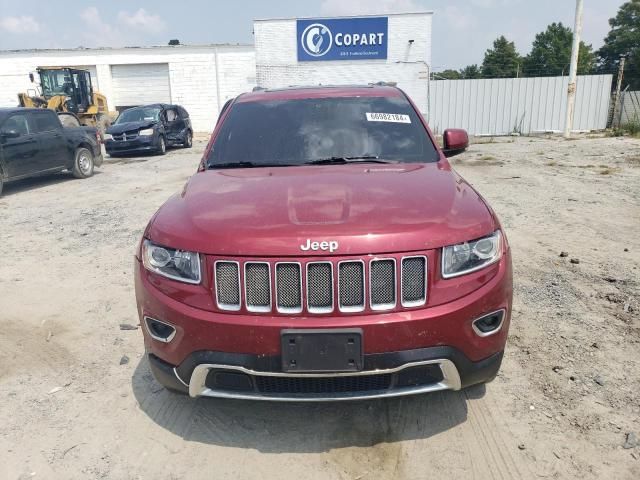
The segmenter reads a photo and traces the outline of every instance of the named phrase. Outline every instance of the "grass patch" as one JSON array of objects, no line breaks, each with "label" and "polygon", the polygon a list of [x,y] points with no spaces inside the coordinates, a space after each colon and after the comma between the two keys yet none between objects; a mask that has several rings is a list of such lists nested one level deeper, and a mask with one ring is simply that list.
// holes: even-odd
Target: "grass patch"
[{"label": "grass patch", "polygon": [[618,172],[619,170],[618,168],[612,167],[607,167],[605,168],[604,168],[598,172],[601,175],[611,175]]},{"label": "grass patch", "polygon": [[623,136],[626,134],[631,136],[635,138],[640,138],[640,119],[636,114],[636,116],[624,124],[614,128],[611,130],[610,135],[616,137]]}]

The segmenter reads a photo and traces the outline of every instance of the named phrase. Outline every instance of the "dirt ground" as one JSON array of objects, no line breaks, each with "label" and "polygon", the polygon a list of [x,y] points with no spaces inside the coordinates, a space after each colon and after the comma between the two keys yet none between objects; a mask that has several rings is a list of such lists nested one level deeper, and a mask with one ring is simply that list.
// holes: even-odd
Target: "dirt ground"
[{"label": "dirt ground", "polygon": [[172,150],[166,156],[107,161],[94,177],[85,181],[57,175],[7,185],[0,201],[0,236],[3,251],[0,276],[0,479],[218,479],[288,478],[303,479],[514,479],[521,478],[640,479],[640,446],[632,446],[640,428],[640,140],[616,138],[584,138],[573,140],[522,137],[482,141],[451,162],[488,199],[502,220],[513,250],[515,291],[513,320],[503,368],[497,379],[485,387],[408,398],[351,403],[309,405],[194,399],[165,392],[151,377],[144,357],[141,330],[121,330],[120,324],[137,324],[132,281],[133,249],[147,221],[166,198],[180,188],[195,169],[204,143],[197,143],[192,150]]}]

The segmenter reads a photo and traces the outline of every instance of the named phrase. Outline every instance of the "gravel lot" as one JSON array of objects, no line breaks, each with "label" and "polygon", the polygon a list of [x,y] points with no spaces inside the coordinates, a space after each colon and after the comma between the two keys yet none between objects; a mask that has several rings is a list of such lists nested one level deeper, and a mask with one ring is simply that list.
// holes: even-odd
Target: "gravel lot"
[{"label": "gravel lot", "polygon": [[518,137],[477,143],[451,163],[491,202],[504,224],[513,249],[515,289],[514,317],[502,371],[494,383],[460,392],[444,392],[419,397],[343,404],[276,404],[189,398],[168,393],[152,380],[145,361],[140,330],[122,330],[120,324],[137,324],[131,272],[134,247],[150,215],[194,173],[204,143],[196,143],[192,150],[171,150],[166,156],[108,160],[93,178],[81,181],[61,174],[7,185],[0,201],[0,229],[4,254],[0,266],[0,479],[270,478],[367,479],[386,478],[524,478],[639,479],[640,467],[640,433],[640,140],[602,137],[573,140]]}]

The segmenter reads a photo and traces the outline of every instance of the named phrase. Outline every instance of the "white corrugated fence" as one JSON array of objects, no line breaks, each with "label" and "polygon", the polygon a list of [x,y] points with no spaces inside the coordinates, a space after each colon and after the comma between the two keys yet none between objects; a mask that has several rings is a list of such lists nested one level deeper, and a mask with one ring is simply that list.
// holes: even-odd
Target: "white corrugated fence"
[{"label": "white corrugated fence", "polygon": [[[430,82],[429,109],[428,121],[431,127],[436,133],[441,133],[447,128],[464,128],[472,135],[504,135],[512,133],[526,134],[545,131],[560,131],[564,130],[568,77],[546,77],[456,80],[435,80]],[[606,128],[611,89],[612,75],[587,75],[578,76],[576,94],[576,106],[573,130],[597,130]]]}]

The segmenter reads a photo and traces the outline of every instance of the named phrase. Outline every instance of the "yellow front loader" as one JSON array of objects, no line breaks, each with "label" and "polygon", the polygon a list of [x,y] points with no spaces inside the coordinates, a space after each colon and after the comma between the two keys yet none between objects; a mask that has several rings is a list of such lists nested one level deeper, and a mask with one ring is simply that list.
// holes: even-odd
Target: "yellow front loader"
[{"label": "yellow front loader", "polygon": [[[40,108],[48,108],[59,113],[61,121],[66,125],[73,125],[76,119],[79,124],[96,127],[102,135],[117,113],[109,111],[106,97],[93,89],[90,73],[85,70],[76,69],[71,67],[38,67],[37,72],[39,76],[41,92],[34,92],[33,96],[26,93],[18,93],[19,105],[23,107]],[[35,82],[34,75],[30,74],[31,81]]]}]

